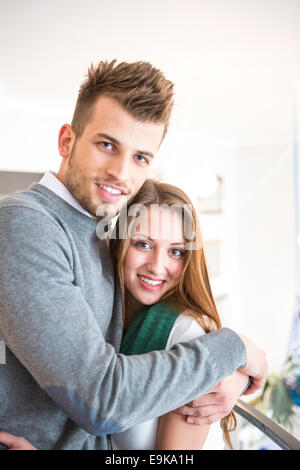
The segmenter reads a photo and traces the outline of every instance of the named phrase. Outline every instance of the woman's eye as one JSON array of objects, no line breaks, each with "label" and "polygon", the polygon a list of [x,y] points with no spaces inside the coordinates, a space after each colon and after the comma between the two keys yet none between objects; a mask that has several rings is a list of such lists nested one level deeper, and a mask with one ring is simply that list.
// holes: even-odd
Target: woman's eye
[{"label": "woman's eye", "polygon": [[172,249],[171,251],[172,255],[173,255],[178,258],[180,258],[184,256],[185,255],[185,251],[180,249]]},{"label": "woman's eye", "polygon": [[143,248],[147,248],[145,249],[151,248],[151,246],[148,242],[144,241],[140,241],[138,242],[137,242],[133,245]]}]

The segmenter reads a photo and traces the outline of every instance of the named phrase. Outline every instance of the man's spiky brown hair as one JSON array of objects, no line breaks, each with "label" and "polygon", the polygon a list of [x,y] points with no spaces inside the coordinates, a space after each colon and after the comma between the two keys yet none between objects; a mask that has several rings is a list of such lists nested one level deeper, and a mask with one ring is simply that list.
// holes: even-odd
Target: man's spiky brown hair
[{"label": "man's spiky brown hair", "polygon": [[81,85],[72,121],[72,126],[75,133],[76,137],[80,137],[88,121],[92,117],[93,106],[99,96],[104,95],[115,99],[130,113],[138,120],[151,122],[164,125],[165,129],[164,136],[167,130],[173,105],[174,89],[173,83],[165,78],[162,72],[147,62],[140,61],[132,63],[122,62],[118,64],[116,60],[110,62],[106,61],[101,61],[96,67],[92,64],[88,71],[87,79]]}]

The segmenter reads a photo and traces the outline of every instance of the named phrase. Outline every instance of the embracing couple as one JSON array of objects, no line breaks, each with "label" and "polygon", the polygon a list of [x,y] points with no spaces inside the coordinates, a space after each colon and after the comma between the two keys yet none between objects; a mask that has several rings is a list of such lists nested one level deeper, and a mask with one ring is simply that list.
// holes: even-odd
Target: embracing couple
[{"label": "embracing couple", "polygon": [[[5,197],[0,204],[0,338],[6,343],[6,364],[0,366],[0,448],[7,449],[218,449],[231,446],[229,433],[235,426],[234,406],[241,393],[253,393],[263,386],[267,367],[264,352],[249,340],[227,328],[222,328],[211,291],[196,212],[186,194],[177,187],[147,179],[150,165],[166,134],[173,103],[173,84],[148,62],[120,63],[113,61],[92,66],[80,89],[72,123],[61,127],[58,144],[62,162],[57,174],[49,172],[27,190]],[[117,223],[105,224],[119,212]]]}]

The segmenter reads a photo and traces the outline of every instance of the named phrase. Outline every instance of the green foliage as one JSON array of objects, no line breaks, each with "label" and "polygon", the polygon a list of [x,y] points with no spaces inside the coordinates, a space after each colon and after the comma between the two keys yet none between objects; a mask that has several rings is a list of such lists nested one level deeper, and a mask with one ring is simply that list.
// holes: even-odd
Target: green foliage
[{"label": "green foliage", "polygon": [[262,395],[263,406],[272,410],[272,418],[277,422],[286,428],[292,430],[292,421],[291,419],[294,414],[294,403],[285,384],[285,380],[292,370],[298,367],[298,365],[292,362],[292,358],[288,358],[284,366],[282,373],[278,376],[274,374],[270,374],[267,379]]}]

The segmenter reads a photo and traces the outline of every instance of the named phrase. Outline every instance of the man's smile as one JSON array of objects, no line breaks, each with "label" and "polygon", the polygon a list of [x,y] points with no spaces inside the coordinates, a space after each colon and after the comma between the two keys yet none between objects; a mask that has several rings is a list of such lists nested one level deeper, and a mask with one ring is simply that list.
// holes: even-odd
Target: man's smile
[{"label": "man's smile", "polygon": [[127,190],[121,187],[115,185],[109,184],[96,183],[96,185],[101,196],[105,199],[110,201],[114,201],[118,200],[121,196],[123,196],[127,194]]}]

